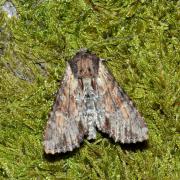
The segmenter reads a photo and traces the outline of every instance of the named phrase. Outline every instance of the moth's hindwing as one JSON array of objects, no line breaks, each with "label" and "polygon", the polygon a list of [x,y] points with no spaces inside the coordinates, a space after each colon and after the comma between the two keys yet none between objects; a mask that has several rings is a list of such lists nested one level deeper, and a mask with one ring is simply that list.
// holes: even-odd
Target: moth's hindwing
[{"label": "moth's hindwing", "polygon": [[132,102],[124,92],[118,85],[117,83],[105,67],[101,61],[99,68],[97,83],[99,97],[99,101],[97,101],[97,108],[99,115],[98,114],[99,119],[96,123],[99,130],[105,133],[108,133],[116,142],[127,143],[131,143],[140,142],[148,139],[148,133],[147,135],[148,130],[145,123],[143,118],[140,114],[135,107]]},{"label": "moth's hindwing", "polygon": [[54,154],[68,151],[72,151],[75,147],[79,147],[80,143],[87,132],[87,129],[85,129],[85,125],[83,123],[80,115],[81,109],[76,102],[78,84],[77,79],[74,78],[72,71],[68,63],[66,70],[65,75],[62,81],[61,87],[58,92],[52,111],[50,113],[49,119],[45,130],[44,141],[44,148],[46,153]]}]

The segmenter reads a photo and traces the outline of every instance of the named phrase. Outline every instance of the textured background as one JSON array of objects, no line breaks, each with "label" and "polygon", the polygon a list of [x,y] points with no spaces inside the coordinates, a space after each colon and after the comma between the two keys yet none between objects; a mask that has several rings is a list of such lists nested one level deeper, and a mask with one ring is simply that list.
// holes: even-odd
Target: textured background
[{"label": "textured background", "polygon": [[[18,16],[13,18],[8,18],[7,14],[0,12],[0,179],[28,179],[32,178],[49,179],[128,179],[165,179],[176,180],[180,179],[180,141],[179,137],[180,127],[180,46],[179,38],[180,32],[180,5],[179,1],[156,0],[152,1],[140,0],[124,0],[120,1],[112,0],[78,0],[74,1],[66,0],[23,0],[14,0],[13,2],[17,10]],[[108,60],[107,64],[118,82],[133,100],[148,124],[149,132],[149,140],[147,144],[127,145],[116,144],[110,139],[99,134],[96,140],[91,142],[85,140],[81,147],[71,153],[59,155],[53,157],[44,155],[42,145],[43,134],[49,112],[66,66],[66,61],[72,57],[82,47],[89,48],[100,57]],[[1,1],[1,7],[5,1]]]}]

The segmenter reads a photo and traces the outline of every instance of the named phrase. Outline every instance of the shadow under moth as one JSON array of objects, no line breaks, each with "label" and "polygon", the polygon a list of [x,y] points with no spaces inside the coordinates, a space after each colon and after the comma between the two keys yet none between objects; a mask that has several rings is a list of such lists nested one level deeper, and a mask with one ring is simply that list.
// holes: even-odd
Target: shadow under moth
[{"label": "shadow under moth", "polygon": [[96,139],[96,129],[107,134],[117,142],[126,143],[132,143],[141,142],[148,139],[148,129],[143,118],[139,113],[129,98],[118,85],[114,78],[103,64],[102,60],[95,55],[85,50],[77,53],[67,64],[66,71],[59,90],[47,123],[44,136],[44,145],[45,153],[52,154],[70,151],[79,146],[85,135],[90,139]]}]

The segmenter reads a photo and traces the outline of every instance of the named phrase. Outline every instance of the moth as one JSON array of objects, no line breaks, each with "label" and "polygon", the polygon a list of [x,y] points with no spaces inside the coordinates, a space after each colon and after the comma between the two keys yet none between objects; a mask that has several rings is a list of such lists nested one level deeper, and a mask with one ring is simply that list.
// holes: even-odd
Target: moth
[{"label": "moth", "polygon": [[99,58],[94,54],[86,50],[81,50],[68,62],[61,86],[59,90],[47,123],[44,136],[44,147],[45,153],[50,154],[60,153],[70,151],[77,147],[79,147],[85,136],[89,139],[96,139],[96,130],[98,130],[109,135],[115,142],[128,143],[132,143],[141,142],[148,139],[148,128],[143,118],[137,110],[128,96],[127,96],[103,63],[103,60]]}]

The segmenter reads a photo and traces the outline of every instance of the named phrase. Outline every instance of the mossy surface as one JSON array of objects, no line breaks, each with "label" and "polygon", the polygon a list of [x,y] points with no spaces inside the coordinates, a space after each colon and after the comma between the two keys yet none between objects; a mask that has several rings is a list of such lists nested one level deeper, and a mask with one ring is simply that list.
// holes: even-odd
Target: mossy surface
[{"label": "mossy surface", "polygon": [[[43,1],[31,0],[13,0],[18,12],[18,18],[8,19],[4,13],[0,12],[0,136],[0,179],[82,179],[121,179],[125,180],[140,179],[159,179],[176,180],[180,179],[180,121],[180,44],[179,40],[180,34],[179,24],[180,16],[180,1],[168,1],[164,0],[144,1],[124,0],[120,1],[110,0],[78,0],[74,1],[66,0]],[[107,59],[106,63],[121,86],[133,100],[139,110],[144,117],[149,129],[149,140],[147,144],[128,145],[128,146],[117,143],[99,133],[96,140],[91,142],[85,140],[81,147],[70,153],[58,155],[53,157],[44,155],[42,143],[44,129],[56,92],[60,85],[60,81],[66,66],[66,61],[72,57],[79,49],[84,47],[88,48],[102,58]]]}]

